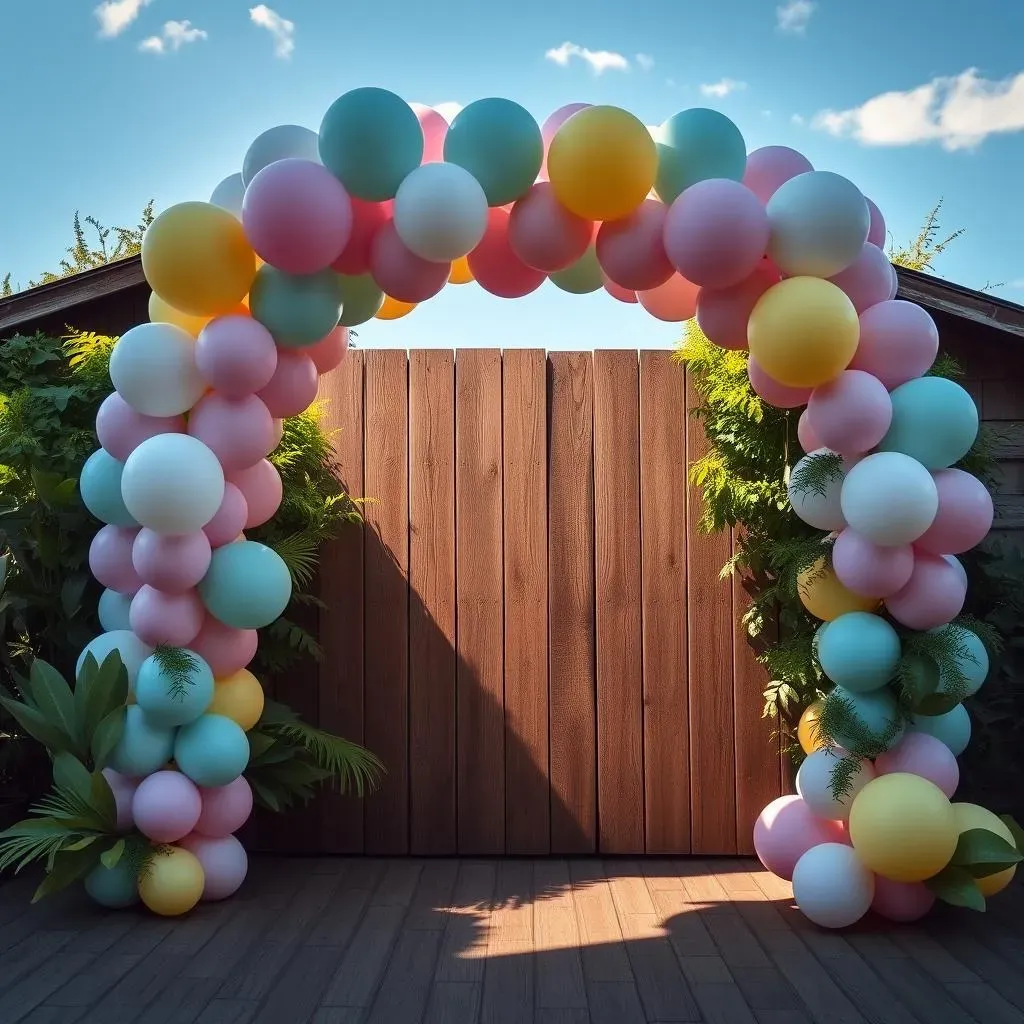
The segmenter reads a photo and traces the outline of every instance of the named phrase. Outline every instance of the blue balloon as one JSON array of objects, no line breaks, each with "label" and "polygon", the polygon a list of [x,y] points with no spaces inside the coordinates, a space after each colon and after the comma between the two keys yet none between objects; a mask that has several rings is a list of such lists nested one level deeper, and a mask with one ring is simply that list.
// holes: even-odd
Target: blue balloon
[{"label": "blue balloon", "polygon": [[213,672],[207,662],[192,651],[185,651],[192,659],[192,667],[183,679],[176,679],[167,672],[157,655],[150,656],[140,667],[134,686],[137,704],[143,709],[148,720],[157,725],[168,727],[182,726],[195,720],[206,711],[213,699],[215,687]]},{"label": "blue balloon", "polygon": [[948,468],[964,457],[975,442],[979,428],[979,416],[977,408],[969,393],[958,384],[945,378],[930,376],[909,381],[891,391],[893,414],[889,430],[878,447],[879,451],[899,452],[914,458],[930,470]]},{"label": "blue balloon", "polygon": [[969,713],[962,703],[943,715],[931,716],[913,716],[909,731],[929,734],[943,742],[957,758],[965,751],[970,741],[972,729]]},{"label": "blue balloon", "polygon": [[[989,657],[986,647],[976,633],[956,624],[950,624],[930,631],[934,633],[952,632],[961,645],[967,650],[967,656],[959,655],[954,659],[959,670],[966,679],[967,685],[965,696],[972,696],[978,692],[988,676],[990,665]],[[941,671],[937,690],[938,694],[948,692],[952,682],[947,671]]]},{"label": "blue balloon", "polygon": [[92,454],[83,465],[79,481],[79,489],[83,503],[91,514],[103,523],[119,527],[134,527],[139,525],[126,508],[121,491],[121,481],[124,465],[101,448]]},{"label": "blue balloon", "polygon": [[122,909],[139,902],[137,873],[123,856],[112,869],[99,864],[84,878],[84,886],[88,895],[98,904],[109,909]]},{"label": "blue balloon", "polygon": [[216,549],[206,575],[198,586],[199,593],[208,611],[223,624],[236,629],[258,629],[269,625],[283,613],[291,597],[291,579],[286,565],[277,553],[267,546],[251,541],[240,541]]},{"label": "blue balloon", "polygon": [[130,630],[129,612],[132,599],[131,595],[123,594],[106,588],[99,598],[98,607],[98,613],[101,626],[105,632]]},{"label": "blue balloon", "polygon": [[141,707],[134,704],[127,707],[124,731],[110,758],[110,767],[121,774],[136,778],[145,777],[161,769],[171,760],[175,739],[174,729],[152,723]]},{"label": "blue balloon", "polygon": [[214,714],[204,714],[193,722],[179,729],[174,746],[174,761],[179,770],[200,787],[217,787],[226,785],[235,780],[246,768],[250,754],[248,738],[240,726],[225,716]]},{"label": "blue balloon", "polygon": [[852,612],[840,616],[829,623],[827,632],[821,634],[818,643],[818,658],[823,671],[828,678],[848,691],[862,694],[877,690],[886,685],[894,677],[901,655],[901,645],[898,634],[888,622],[877,615],[865,612]]},{"label": "blue balloon", "polygon": [[502,206],[521,198],[535,182],[543,161],[544,150],[541,129],[526,109],[511,100],[500,98],[485,98],[470,103],[455,117],[445,137],[444,156],[446,162],[457,164],[471,173],[480,184],[491,207]]},{"label": "blue balloon", "polygon": [[655,188],[662,201],[669,205],[684,191],[692,185],[707,179],[720,178],[741,181],[746,169],[746,144],[738,127],[722,113],[706,108],[693,108],[673,114],[662,126],[660,139],[657,143],[659,162]]},{"label": "blue balloon", "polygon": [[339,97],[325,114],[319,133],[319,150],[321,161],[341,182],[352,196],[368,201],[379,202],[392,199],[406,176],[421,163],[423,152],[423,133],[416,115],[408,104],[396,94],[380,88],[366,87],[353,90]]},{"label": "blue balloon", "polygon": [[[894,695],[889,689],[880,689],[865,693],[857,693],[837,685],[832,693],[849,701],[859,722],[875,744],[881,745],[893,723],[900,722],[899,726],[885,744],[885,749],[889,749],[903,737],[904,729]],[[840,734],[832,737],[833,741],[842,748],[853,753],[858,753],[858,741],[855,735]]]},{"label": "blue balloon", "polygon": [[830,622],[822,622],[815,632],[812,641],[812,651],[815,657],[820,661],[820,649],[821,641]]},{"label": "blue balloon", "polygon": [[370,274],[357,275],[337,275],[342,297],[342,311],[340,321],[341,326],[350,327],[361,325],[374,317],[383,305],[384,293]]},{"label": "blue balloon", "polygon": [[265,263],[258,271],[250,291],[250,310],[253,318],[267,328],[278,345],[285,348],[300,349],[318,342],[337,326],[342,316],[344,293],[340,275],[328,269],[309,275],[290,275]]}]

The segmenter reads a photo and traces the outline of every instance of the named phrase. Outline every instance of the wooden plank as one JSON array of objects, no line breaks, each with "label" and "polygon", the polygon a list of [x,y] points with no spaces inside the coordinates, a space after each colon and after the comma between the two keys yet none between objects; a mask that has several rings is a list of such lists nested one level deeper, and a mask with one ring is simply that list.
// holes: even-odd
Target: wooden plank
[{"label": "wooden plank", "polygon": [[457,708],[458,846],[460,853],[497,854],[505,850],[503,586],[502,545],[502,434],[501,353],[497,350],[471,349],[458,353],[455,369]]},{"label": "wooden plank", "polygon": [[546,360],[543,350],[505,351],[502,366],[504,537],[504,680],[506,809],[506,852],[512,854],[544,854],[550,850],[547,628]]},{"label": "wooden plank", "polygon": [[998,461],[1024,459],[1024,421],[1015,420],[988,421],[984,424],[984,428],[987,433],[990,444],[990,451],[992,458]]},{"label": "wooden plank", "polygon": [[594,460],[595,532],[596,628],[598,795],[599,847],[603,853],[624,854],[644,852],[643,685],[641,656],[640,514],[639,441],[639,365],[636,351],[599,351],[594,353]]},{"label": "wooden plank", "polygon": [[[318,579],[321,602],[319,640],[322,650],[319,672],[320,727],[358,743],[363,743],[364,657],[364,592],[363,527],[351,527],[321,547]],[[321,378],[322,427],[332,440],[338,480],[352,497],[364,496],[363,427],[363,351],[351,350],[338,368]],[[322,850],[334,853],[363,853],[363,804],[361,798],[326,788],[318,795],[319,823]]]},{"label": "wooden plank", "polygon": [[644,795],[646,852],[650,854],[685,853],[690,850],[690,794],[688,733],[679,725],[688,721],[686,578],[686,453],[685,388],[683,368],[672,361],[671,353],[649,351],[640,354],[640,500],[642,592],[644,743]]},{"label": "wooden plank", "polygon": [[550,735],[551,835],[552,853],[584,854],[596,851],[597,815],[596,788],[596,732],[594,532],[593,375],[590,353],[549,353],[549,392],[548,537],[549,707]]},{"label": "wooden plank", "polygon": [[[705,534],[699,529],[702,507],[699,489],[687,487],[687,599],[691,813],[691,848],[694,853],[719,855],[736,853],[736,827],[735,762],[733,738],[733,616],[731,587],[720,579],[720,570],[732,554],[729,533]],[[708,453],[708,442],[700,422],[690,413],[701,401],[687,372],[686,394],[688,467],[697,462]]]},{"label": "wooden plank", "polygon": [[409,570],[410,845],[413,853],[437,855],[454,853],[456,846],[455,731],[455,542],[454,461],[454,357],[451,351],[414,350],[410,354],[410,537]]},{"label": "wooden plank", "polygon": [[408,851],[409,764],[408,759],[408,607],[409,603],[408,398],[408,359],[405,350],[377,350],[365,352],[364,468],[366,496],[364,542],[365,586],[365,676],[371,682],[364,695],[364,733],[366,745],[380,757],[387,771],[378,792],[367,798],[365,813],[365,846],[368,853],[402,854]]}]

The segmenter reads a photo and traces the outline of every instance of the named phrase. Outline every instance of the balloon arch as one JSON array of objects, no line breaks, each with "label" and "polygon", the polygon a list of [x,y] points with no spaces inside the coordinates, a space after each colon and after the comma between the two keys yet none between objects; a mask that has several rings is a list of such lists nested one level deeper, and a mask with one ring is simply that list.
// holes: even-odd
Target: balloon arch
[{"label": "balloon arch", "polygon": [[[453,283],[475,282],[497,297],[524,297],[548,279],[567,292],[606,291],[668,323],[696,319],[710,340],[729,349],[748,350],[751,386],[771,406],[805,409],[799,438],[808,456],[791,474],[792,509],[830,542],[821,564],[801,577],[800,594],[809,612],[824,620],[817,651],[824,674],[879,749],[857,760],[838,794],[833,776],[856,738],[812,733],[812,712],[800,723],[807,756],[797,779],[798,794],[766,807],[755,828],[755,845],[766,868],[790,880],[803,913],[826,927],[850,925],[871,908],[892,920],[920,917],[956,870],[987,896],[1008,884],[1018,858],[1009,826],[983,808],[951,801],[970,724],[961,699],[982,685],[989,663],[979,637],[953,623],[964,603],[967,579],[955,555],[981,542],[992,522],[992,502],[982,482],[954,467],[976,440],[979,415],[969,395],[954,382],[926,375],[938,352],[937,327],[924,309],[898,299],[881,213],[850,181],[781,146],[748,153],[740,130],[720,112],[685,109],[653,131],[624,109],[578,104],[561,108],[540,127],[524,108],[504,98],[479,99],[448,121],[383,89],[361,88],[342,95],[326,112],[319,133],[291,125],[262,134],[208,202],[186,202],[160,213],[145,235],[141,259],[152,294],[149,322],[126,332],[113,350],[109,370],[114,388],[96,418],[100,447],[82,472],[82,496],[103,525],[89,560],[105,591],[99,608],[105,632],[86,648],[99,658],[117,648],[128,669],[135,699],[107,774],[124,822],[167,848],[137,885],[144,903],[169,916],[232,893],[246,876],[246,854],[233,834],[251,813],[246,732],[260,716],[263,691],[246,669],[256,650],[256,630],[276,620],[290,600],[290,575],[278,554],[243,535],[272,517],[282,498],[281,480],[267,457],[281,439],[281,422],[312,404],[320,375],[338,365],[347,350],[349,328],[374,318],[397,318]],[[957,698],[940,713],[901,719],[894,680],[902,651],[899,630],[956,630],[957,666],[937,686]],[[136,879],[101,865],[86,886],[99,901],[119,905],[135,897]],[[188,686],[175,686],[157,647],[187,651]],[[832,476],[808,469],[832,459]]]}]

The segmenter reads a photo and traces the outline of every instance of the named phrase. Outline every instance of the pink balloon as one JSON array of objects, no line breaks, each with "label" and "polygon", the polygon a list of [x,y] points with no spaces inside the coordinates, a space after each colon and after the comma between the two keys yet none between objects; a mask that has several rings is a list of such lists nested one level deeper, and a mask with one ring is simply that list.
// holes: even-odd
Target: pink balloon
[{"label": "pink balloon", "polygon": [[[294,416],[304,411],[315,401],[319,383],[316,364],[310,356],[303,351],[280,351],[274,374],[269,383],[258,392],[258,397],[267,410],[268,419]],[[260,436],[260,454],[264,455],[273,449],[273,425],[269,422],[269,432]],[[255,460],[246,464],[252,465]]]},{"label": "pink balloon", "polygon": [[96,432],[100,445],[115,459],[124,462],[135,448],[145,440],[163,433],[180,433],[185,431],[185,420],[183,416],[163,417],[146,416],[136,411],[116,391],[109,394],[100,405],[96,417]]},{"label": "pink balloon", "polygon": [[566,268],[581,258],[589,246],[594,230],[594,224],[572,213],[559,203],[549,182],[536,182],[525,195],[513,204],[508,221],[508,242],[514,255],[529,268],[547,273],[555,272]]},{"label": "pink balloon", "polygon": [[819,449],[826,447],[816,435],[808,419],[806,408],[801,414],[798,420],[797,430],[798,440],[801,447],[804,452],[809,454]]},{"label": "pink balloon", "polygon": [[735,350],[747,349],[747,326],[754,307],[763,294],[782,279],[782,275],[770,261],[762,259],[750,275],[734,286],[723,289],[702,288],[698,295],[696,313],[698,324],[707,338],[720,347]]},{"label": "pink balloon", "polygon": [[891,298],[894,270],[883,250],[870,243],[865,243],[860,254],[852,264],[829,280],[842,289],[850,299],[858,313]]},{"label": "pink balloon", "polygon": [[195,589],[176,594],[170,594],[147,585],[141,588],[133,597],[129,612],[129,620],[132,631],[146,644],[154,647],[164,645],[175,647],[186,647],[194,641],[202,626],[206,615],[205,608]]},{"label": "pink balloon", "polygon": [[402,302],[417,303],[427,300],[441,291],[448,280],[451,269],[451,262],[437,263],[424,260],[410,251],[401,241],[393,222],[390,218],[377,232],[372,243],[370,253],[370,271],[377,285],[389,296]]},{"label": "pink balloon", "polygon": [[879,756],[874,763],[878,774],[899,773],[908,773],[920,776],[934,783],[948,798],[952,798],[959,784],[960,774],[956,757],[945,743],[930,734],[919,732],[906,732],[901,740],[889,750]]},{"label": "pink balloon", "polygon": [[543,123],[541,130],[544,148],[544,156],[542,165],[538,178],[545,181],[548,177],[547,162],[548,153],[552,141],[559,128],[574,114],[591,106],[591,104],[578,102],[565,105],[552,112]]},{"label": "pink balloon", "polygon": [[240,399],[256,393],[269,382],[277,365],[278,353],[272,335],[263,325],[250,317],[231,315],[217,318],[209,322],[199,333],[195,346],[196,363],[202,375],[209,385],[228,399]]},{"label": "pink balloon", "polygon": [[167,593],[180,594],[197,586],[208,570],[211,560],[211,544],[206,533],[201,530],[181,535],[171,535],[161,534],[144,527],[135,537],[132,549],[132,562],[142,583]]},{"label": "pink balloon", "polygon": [[890,273],[891,279],[889,291],[887,298],[890,300],[896,298],[899,288],[899,280],[897,271],[895,266],[890,263]]},{"label": "pink balloon", "polygon": [[283,492],[282,482],[276,467],[265,459],[253,466],[231,474],[229,482],[234,484],[244,497],[247,507],[247,516],[243,529],[253,529],[267,522],[277,511],[281,503]]},{"label": "pink balloon", "polygon": [[231,835],[220,838],[210,838],[194,833],[181,839],[178,845],[192,853],[199,861],[204,871],[204,885],[201,899],[205,901],[222,900],[234,894],[245,880],[248,864],[245,849],[236,837]]},{"label": "pink balloon", "polygon": [[[319,375],[323,375],[336,368],[341,363],[348,351],[350,342],[349,328],[342,326],[338,326],[314,345],[305,347],[302,351],[312,359]],[[274,446],[281,440],[279,435]]]},{"label": "pink balloon", "polygon": [[840,823],[816,817],[799,795],[790,795],[775,799],[763,809],[754,826],[753,841],[756,854],[764,867],[782,879],[791,880],[796,863],[809,849],[822,843],[839,843],[850,845],[845,829],[837,827]]},{"label": "pink balloon", "polygon": [[847,527],[840,532],[833,545],[832,558],[833,568],[838,579],[846,588],[859,595],[872,598],[884,598],[894,595],[909,582],[914,568],[915,560],[913,546],[884,547],[877,545]]},{"label": "pink balloon", "polygon": [[237,629],[226,626],[207,613],[199,632],[189,645],[189,649],[206,661],[217,680],[225,678],[244,668],[252,661],[257,649],[258,635],[256,630]]},{"label": "pink balloon", "polygon": [[331,265],[335,271],[348,275],[361,275],[370,272],[370,258],[373,241],[377,233],[390,219],[393,201],[378,203],[370,202],[352,197],[352,224],[349,239],[341,255],[336,258]]},{"label": "pink balloon", "polygon": [[164,770],[155,773],[140,781],[132,801],[132,814],[136,826],[147,838],[159,843],[170,843],[181,839],[192,831],[201,813],[202,803],[199,791],[192,781],[178,771]]},{"label": "pink balloon", "polygon": [[269,264],[290,274],[312,274],[329,267],[343,251],[350,237],[353,216],[350,198],[341,182],[322,164],[307,160],[288,158],[273,162],[258,172],[246,188],[242,205],[242,223],[248,240],[258,255]]},{"label": "pink balloon", "polygon": [[133,828],[132,801],[139,782],[123,775],[108,767],[103,769],[101,773],[109,785],[115,800],[116,812],[116,831],[121,832],[129,831]]},{"label": "pink balloon", "polygon": [[608,278],[606,274],[602,274],[604,288],[612,297],[621,302],[628,304],[638,304],[638,299],[635,291],[623,288]]},{"label": "pink balloon", "polygon": [[683,277],[703,287],[715,289],[731,288],[750,276],[758,267],[766,251],[769,237],[768,215],[762,202],[744,185],[728,179],[708,179],[690,186],[672,203],[664,223],[664,246],[669,259]]},{"label": "pink balloon", "polygon": [[139,532],[138,528],[127,528],[105,525],[95,535],[90,545],[88,558],[90,570],[95,578],[105,587],[122,594],[135,594],[144,584],[133,565],[132,546]]},{"label": "pink balloon", "polygon": [[974,476],[959,469],[952,468],[936,471],[933,475],[939,498],[938,512],[931,526],[915,543],[917,548],[939,555],[963,553],[978,545],[991,529],[994,515],[993,500],[986,486]]},{"label": "pink balloon", "polygon": [[215,516],[202,528],[212,548],[220,547],[234,540],[245,527],[248,514],[248,505],[245,497],[239,487],[232,483],[226,481],[223,500]]},{"label": "pink balloon", "polygon": [[877,378],[862,370],[845,370],[831,381],[814,389],[809,398],[806,413],[813,432],[821,441],[823,446],[841,454],[863,453],[875,447],[888,431],[892,418],[892,403],[887,389]]},{"label": "pink balloon", "polygon": [[433,108],[419,103],[409,104],[418,118],[424,141],[422,163],[442,162],[444,143],[449,126],[444,117]]},{"label": "pink balloon", "polygon": [[249,784],[243,776],[238,776],[235,780],[222,787],[199,788],[202,799],[202,812],[194,828],[196,833],[212,838],[221,838],[235,832],[243,826],[250,816],[253,806],[253,795]]},{"label": "pink balloon", "polygon": [[[227,472],[248,467],[262,459],[272,447],[274,433],[273,418],[264,401],[254,394],[234,401],[215,392],[206,395],[195,405],[188,418],[188,433],[204,443],[217,457]],[[264,395],[278,377],[283,363],[287,367],[294,354],[285,351],[281,356],[270,384],[259,393]],[[309,357],[299,353],[299,357],[309,361]]]},{"label": "pink balloon", "polygon": [[887,236],[885,220],[881,212],[875,203],[869,198],[865,197],[869,209],[870,217],[870,226],[867,241],[881,249],[884,249]]},{"label": "pink balloon", "polygon": [[675,271],[666,254],[663,235],[668,208],[657,199],[647,198],[630,214],[618,220],[604,222],[596,233],[596,255],[604,275],[625,288],[637,291],[655,288],[667,281]]},{"label": "pink balloon", "polygon": [[651,316],[664,322],[679,323],[690,319],[695,315],[699,290],[698,286],[678,274],[673,274],[668,280],[654,289],[636,292],[639,303]]},{"label": "pink balloon", "polygon": [[749,357],[747,367],[748,376],[752,388],[757,395],[770,405],[783,409],[796,408],[807,403],[810,397],[812,389],[786,386],[768,375],[752,357]]},{"label": "pink balloon", "polygon": [[940,556],[921,550],[916,550],[914,568],[908,583],[895,594],[886,599],[886,608],[891,616],[907,628],[922,631],[932,629],[951,621],[961,612],[966,596],[966,587],[955,567]]},{"label": "pink balloon", "polygon": [[933,906],[936,898],[924,883],[908,883],[896,882],[876,875],[874,894],[871,909],[880,916],[888,920],[901,923],[913,922],[925,916]]},{"label": "pink balloon", "polygon": [[936,358],[939,342],[938,331],[933,319],[922,307],[904,300],[887,300],[871,307],[860,314],[860,341],[849,368],[863,370],[876,376],[890,391],[900,385],[925,374]]},{"label": "pink balloon", "polygon": [[782,146],[767,146],[754,151],[748,155],[746,167],[742,182],[765,205],[781,185],[796,176],[813,170],[813,166],[807,158],[793,149]]},{"label": "pink balloon", "polygon": [[545,280],[544,272],[527,265],[516,253],[512,247],[510,237],[511,214],[503,208],[491,208],[488,212],[488,221],[484,237],[468,257],[469,269],[477,283],[486,291],[501,298],[518,298],[535,291]]}]

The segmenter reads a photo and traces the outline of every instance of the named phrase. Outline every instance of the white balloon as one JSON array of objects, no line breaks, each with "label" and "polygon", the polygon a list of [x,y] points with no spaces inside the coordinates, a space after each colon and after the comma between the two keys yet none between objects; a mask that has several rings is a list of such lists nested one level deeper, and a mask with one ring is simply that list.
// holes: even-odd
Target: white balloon
[{"label": "white balloon", "polygon": [[263,132],[250,146],[244,157],[242,169],[242,179],[246,188],[259,171],[270,164],[284,159],[297,158],[320,163],[319,146],[319,137],[317,133],[305,127],[294,125],[280,125]]},{"label": "white balloon", "polygon": [[116,650],[120,655],[128,676],[129,685],[133,687],[142,663],[153,654],[153,648],[145,644],[129,629],[118,629],[100,634],[88,643],[80,654],[76,666],[76,677],[81,672],[86,656],[91,653],[100,666],[108,655]]},{"label": "white balloon", "polygon": [[122,496],[126,506],[141,525],[163,534],[183,534],[199,530],[211,520],[218,510],[223,499],[225,484],[223,470],[215,454],[201,441],[187,434],[164,433],[143,441],[128,457],[122,477]]},{"label": "white balloon", "polygon": [[931,525],[938,511],[938,493],[931,473],[917,460],[897,452],[881,452],[867,456],[848,472],[842,486],[841,509],[848,525],[855,531],[876,544],[884,546],[897,546],[911,543],[919,538]]},{"label": "white balloon", "polygon": [[831,786],[832,773],[843,755],[843,751],[835,752],[820,750],[808,755],[801,764],[796,777],[796,786],[798,793],[814,814],[822,819],[847,821],[853,800],[863,787],[875,777],[875,768],[869,760],[861,760],[858,772],[853,776],[847,793],[839,800],[833,798]]},{"label": "white balloon", "polygon": [[242,200],[244,196],[245,188],[241,173],[236,173],[222,180],[214,190],[210,198],[210,203],[228,211],[237,218],[241,219]]},{"label": "white balloon", "polygon": [[119,593],[110,589],[105,589],[99,598],[98,607],[99,622],[105,631],[113,631],[130,630],[129,615],[129,610],[132,600],[132,595]]},{"label": "white balloon", "polygon": [[788,492],[790,503],[795,514],[806,523],[817,529],[832,531],[842,530],[846,525],[841,506],[840,498],[845,476],[838,474],[832,477],[825,483],[823,494],[799,486],[802,471],[813,458],[832,454],[828,448],[820,448],[806,455],[798,461],[791,471]]},{"label": "white balloon", "polygon": [[140,324],[122,335],[112,350],[109,365],[110,377],[117,392],[130,406],[143,415],[158,417],[176,416],[187,412],[203,394],[207,386],[196,364],[194,339],[183,329],[172,324],[157,322]]},{"label": "white balloon", "polygon": [[800,911],[814,923],[826,928],[843,928],[854,924],[867,913],[874,897],[874,874],[863,865],[852,847],[838,843],[823,843],[811,848],[797,862],[793,870],[792,883],[795,902]]},{"label": "white balloon", "polygon": [[487,227],[488,205],[484,191],[472,174],[457,164],[434,162],[420,166],[409,173],[400,186],[395,197],[393,218],[396,231],[407,248],[422,259],[440,263],[449,262],[468,254],[481,242]]}]

